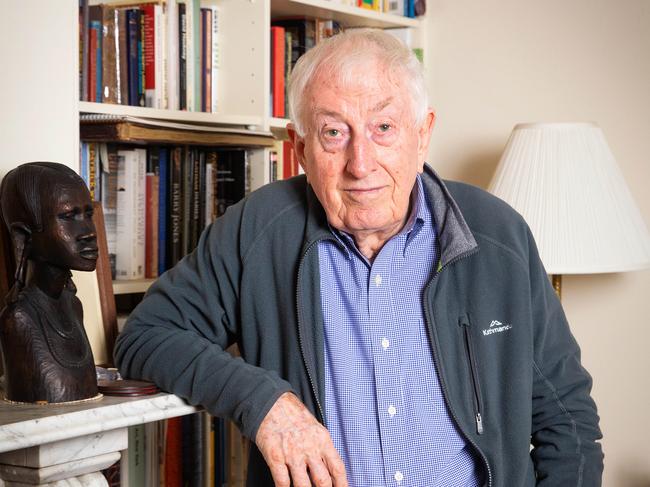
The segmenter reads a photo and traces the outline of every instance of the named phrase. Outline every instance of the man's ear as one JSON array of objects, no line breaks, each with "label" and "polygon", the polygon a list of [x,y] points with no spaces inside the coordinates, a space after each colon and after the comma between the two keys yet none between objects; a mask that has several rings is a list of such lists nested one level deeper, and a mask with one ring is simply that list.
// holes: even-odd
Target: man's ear
[{"label": "man's ear", "polygon": [[428,108],[425,119],[418,129],[418,168],[419,172],[423,172],[423,167],[427,154],[432,132],[436,118],[434,110],[432,108]]},{"label": "man's ear", "polygon": [[295,126],[292,122],[287,125],[287,130],[290,142],[292,144],[294,152],[300,165],[305,173],[307,172],[305,169],[305,160],[304,151],[305,147],[304,138],[297,133]]}]

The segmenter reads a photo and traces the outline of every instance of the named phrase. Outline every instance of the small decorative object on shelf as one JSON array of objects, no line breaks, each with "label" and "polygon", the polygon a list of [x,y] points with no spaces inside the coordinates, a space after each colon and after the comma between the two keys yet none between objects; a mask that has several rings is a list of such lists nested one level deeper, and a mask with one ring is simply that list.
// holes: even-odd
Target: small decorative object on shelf
[{"label": "small decorative object on shelf", "polygon": [[6,299],[6,305],[0,314],[0,344],[2,348],[5,374],[5,399],[12,402],[44,404],[83,401],[102,397],[98,392],[93,357],[83,324],[83,311],[69,270],[90,271],[95,269],[98,252],[96,232],[92,218],[93,208],[89,192],[83,180],[71,169],[64,165],[50,162],[33,162],[18,166],[5,176],[0,187],[0,200],[3,218],[9,230],[16,259],[15,282]]}]

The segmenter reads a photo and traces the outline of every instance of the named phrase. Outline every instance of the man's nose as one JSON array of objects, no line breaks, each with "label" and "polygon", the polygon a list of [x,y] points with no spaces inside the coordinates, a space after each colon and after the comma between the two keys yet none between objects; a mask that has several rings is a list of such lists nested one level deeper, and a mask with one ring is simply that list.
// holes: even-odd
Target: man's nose
[{"label": "man's nose", "polygon": [[372,141],[364,134],[353,136],[347,148],[347,159],[346,170],[352,175],[357,178],[362,178],[374,171],[376,163],[375,158],[376,155]]}]

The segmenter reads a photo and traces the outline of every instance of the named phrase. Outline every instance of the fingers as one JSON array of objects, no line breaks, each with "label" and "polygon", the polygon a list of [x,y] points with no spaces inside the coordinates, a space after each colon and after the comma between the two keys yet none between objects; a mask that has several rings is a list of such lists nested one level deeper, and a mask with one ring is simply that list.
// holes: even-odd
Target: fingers
[{"label": "fingers", "polygon": [[344,465],[335,448],[327,429],[317,421],[294,394],[284,394],[277,400],[261,423],[256,436],[255,441],[270,469],[276,487],[287,487],[291,484],[295,487],[348,487]]}]

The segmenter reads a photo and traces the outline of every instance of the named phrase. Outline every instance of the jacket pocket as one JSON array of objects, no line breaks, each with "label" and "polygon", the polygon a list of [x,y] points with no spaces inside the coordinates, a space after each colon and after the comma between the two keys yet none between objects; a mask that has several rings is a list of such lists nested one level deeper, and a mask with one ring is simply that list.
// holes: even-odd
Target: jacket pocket
[{"label": "jacket pocket", "polygon": [[471,383],[473,391],[473,401],[476,426],[476,430],[478,434],[482,434],[484,430],[483,420],[482,415],[483,409],[481,387],[480,383],[476,353],[474,346],[470,329],[470,321],[468,315],[462,315],[459,321],[464,337],[466,355],[468,360],[471,379]]}]

